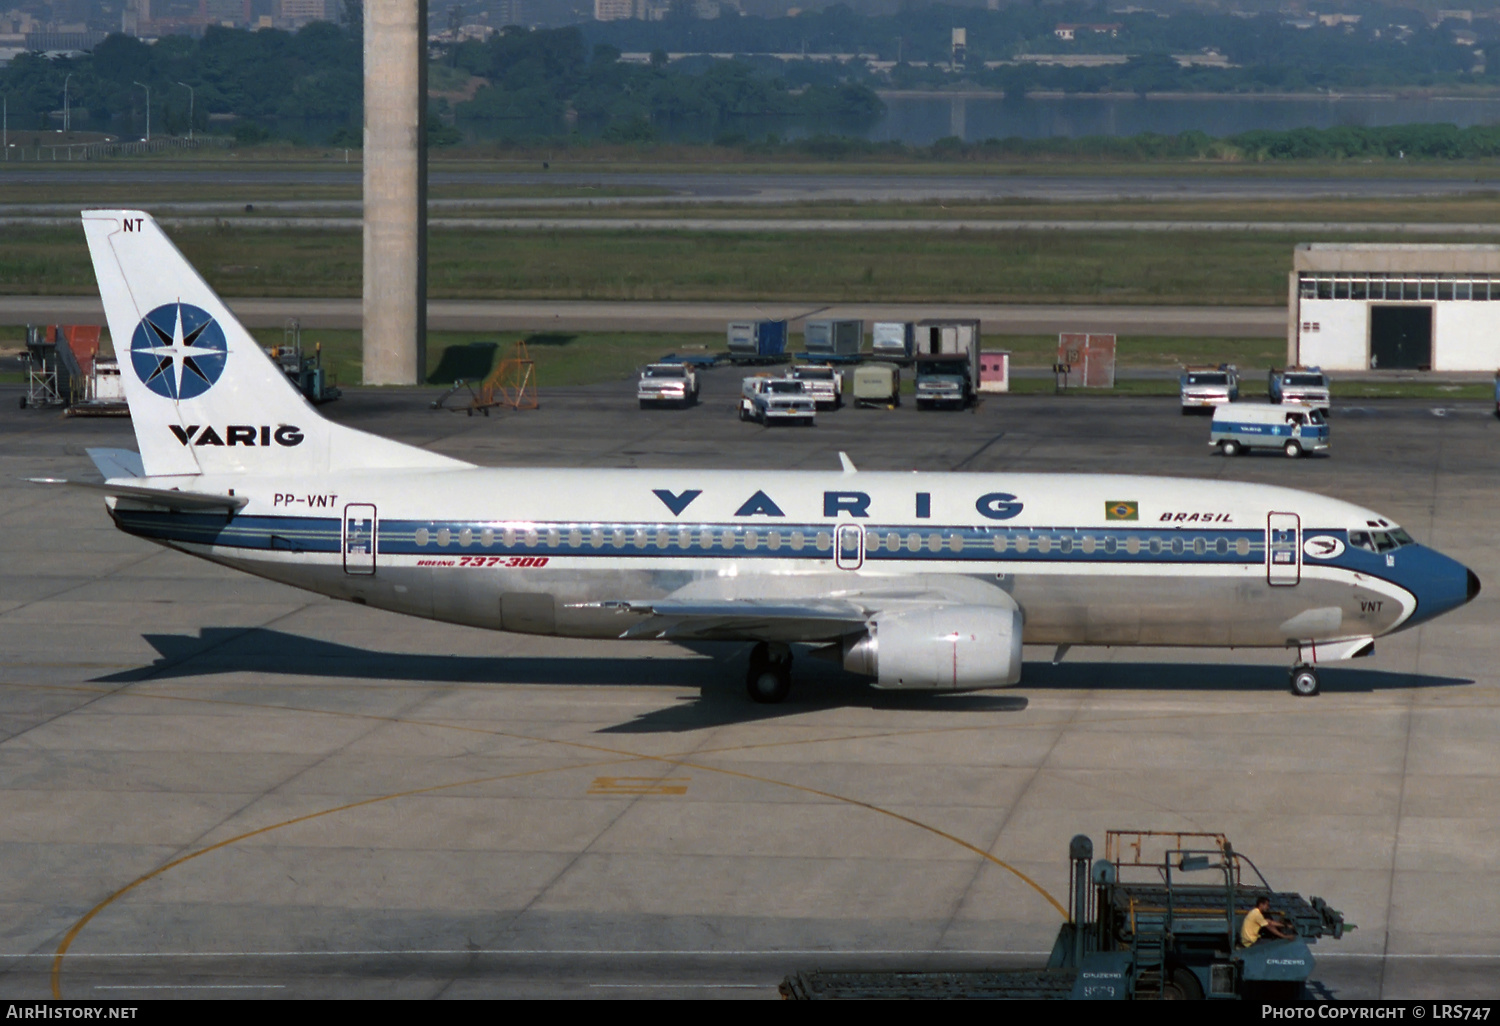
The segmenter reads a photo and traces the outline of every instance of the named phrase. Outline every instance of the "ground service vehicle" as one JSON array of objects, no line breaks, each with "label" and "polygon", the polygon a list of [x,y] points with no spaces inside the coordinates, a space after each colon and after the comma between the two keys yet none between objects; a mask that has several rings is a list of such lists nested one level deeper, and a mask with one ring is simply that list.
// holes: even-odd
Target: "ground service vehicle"
[{"label": "ground service vehicle", "polygon": [[[590,468],[481,465],[333,422],[310,405],[146,211],[85,210],[82,220],[139,448],[93,450],[103,482],[48,475],[41,484],[92,491],[118,528],[135,539],[346,602],[475,628],[571,638],[746,642],[745,687],[755,702],[782,702],[792,688],[794,652],[816,649],[883,688],[954,692],[1020,683],[1025,644],[1277,649],[1287,652],[1298,694],[1317,692],[1317,664],[1368,654],[1378,638],[1427,623],[1473,600],[1481,586],[1472,570],[1412,538],[1383,513],[1326,495],[1254,482],[1114,474],[858,470],[847,458],[829,469]],[[816,407],[799,382],[780,379],[778,396],[811,421]]]},{"label": "ground service vehicle", "polygon": [[683,363],[655,363],[642,368],[637,389],[638,401],[641,408],[666,405],[690,406],[697,402],[699,389],[696,373],[690,365]]},{"label": "ground service vehicle", "polygon": [[900,390],[901,376],[899,368],[892,364],[863,364],[854,370],[852,390],[855,404],[859,406],[879,406],[890,409],[900,405]]},{"label": "ground service vehicle", "polygon": [[1330,441],[1329,426],[1322,410],[1308,404],[1290,403],[1274,406],[1245,403],[1229,403],[1214,408],[1209,444],[1219,449],[1226,457],[1257,449],[1280,450],[1290,457],[1298,457],[1310,452],[1328,450]]},{"label": "ground service vehicle", "polygon": [[959,409],[967,407],[973,401],[975,384],[973,369],[975,362],[968,354],[918,356],[915,361],[915,401],[918,409],[948,408]]},{"label": "ground service vehicle", "polygon": [[1330,408],[1330,387],[1328,377],[1318,367],[1289,367],[1281,370],[1273,368],[1268,375],[1268,393],[1270,401],[1275,404],[1290,402],[1304,403],[1326,411]]},{"label": "ground service vehicle", "polygon": [[834,367],[824,364],[804,364],[793,367],[789,373],[790,378],[804,383],[804,391],[812,396],[819,408],[838,409],[843,404],[843,377]]},{"label": "ground service vehicle", "polygon": [[1184,367],[1180,375],[1180,398],[1182,413],[1186,415],[1200,411],[1211,411],[1213,407],[1238,400],[1238,380],[1235,366],[1228,364],[1222,364],[1216,367]]},{"label": "ground service vehicle", "polygon": [[[1166,998],[1284,1002],[1300,1000],[1316,963],[1308,946],[1325,936],[1337,939],[1354,927],[1320,898],[1273,890],[1251,861],[1234,850],[1223,834],[1140,831],[1108,831],[1104,859],[1094,864],[1092,840],[1081,834],[1071,840],[1068,920],[1060,929],[1045,968],[955,971],[806,971],[791,974],[779,985],[782,996],[796,999],[908,997],[1110,1000]],[[1270,919],[1281,922],[1294,936],[1241,945],[1243,918],[1262,896],[1271,900]]]},{"label": "ground service vehicle", "polygon": [[808,391],[804,382],[787,378],[751,377],[743,380],[739,412],[740,420],[752,420],[765,425],[773,423],[800,423],[811,426],[815,423],[816,401]]}]

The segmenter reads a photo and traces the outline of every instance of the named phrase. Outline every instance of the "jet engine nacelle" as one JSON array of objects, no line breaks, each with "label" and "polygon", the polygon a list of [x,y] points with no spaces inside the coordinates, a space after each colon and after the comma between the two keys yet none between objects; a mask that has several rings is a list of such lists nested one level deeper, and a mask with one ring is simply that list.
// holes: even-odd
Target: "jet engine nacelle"
[{"label": "jet engine nacelle", "polygon": [[1022,665],[1022,615],[1019,609],[994,606],[940,606],[876,615],[864,636],[845,645],[843,663],[847,670],[875,677],[876,687],[896,689],[958,690],[1015,684],[1020,680]]}]

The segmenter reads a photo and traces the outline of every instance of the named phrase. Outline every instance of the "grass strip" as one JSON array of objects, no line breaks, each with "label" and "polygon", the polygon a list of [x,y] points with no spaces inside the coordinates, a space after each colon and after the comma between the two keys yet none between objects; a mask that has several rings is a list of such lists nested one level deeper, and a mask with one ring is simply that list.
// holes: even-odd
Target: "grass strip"
[{"label": "grass strip", "polygon": [[[1284,302],[1292,247],[1305,237],[1292,234],[1080,232],[968,232],[915,236],[910,233],[712,233],[628,231],[432,231],[429,241],[428,293],[431,298],[626,300],[773,300],[819,302],[999,302],[1278,305]],[[356,297],[361,291],[362,243],[359,231],[307,232],[238,228],[225,224],[213,228],[173,230],[173,240],[216,290],[227,296]],[[0,294],[87,294],[95,287],[82,231],[21,228],[0,234]]]}]

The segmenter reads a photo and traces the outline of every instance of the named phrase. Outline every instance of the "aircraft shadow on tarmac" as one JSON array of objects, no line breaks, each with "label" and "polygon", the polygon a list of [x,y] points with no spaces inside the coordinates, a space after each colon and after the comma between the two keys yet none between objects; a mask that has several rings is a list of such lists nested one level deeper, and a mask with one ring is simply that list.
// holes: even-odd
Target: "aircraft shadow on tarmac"
[{"label": "aircraft shadow on tarmac", "polygon": [[[1029,707],[1028,699],[1015,691],[959,693],[882,691],[830,661],[799,657],[792,697],[778,705],[751,704],[740,687],[748,645],[729,643],[696,643],[689,646],[700,657],[632,658],[449,655],[387,652],[260,628],[209,627],[193,634],[147,634],[142,637],[159,653],[152,664],[95,678],[96,683],[119,683],[232,674],[474,684],[553,684],[565,686],[668,686],[698,690],[697,696],[602,730],[607,733],[671,732],[777,718],[820,709],[845,707],[940,712],[1020,712]],[[1285,670],[1277,666],[1186,663],[1100,663],[1081,660],[1061,663],[1029,662],[1017,689],[1029,692],[1075,690],[1111,691],[1248,692],[1284,690]],[[1329,695],[1470,684],[1473,680],[1342,666],[1321,668],[1322,690]]]}]

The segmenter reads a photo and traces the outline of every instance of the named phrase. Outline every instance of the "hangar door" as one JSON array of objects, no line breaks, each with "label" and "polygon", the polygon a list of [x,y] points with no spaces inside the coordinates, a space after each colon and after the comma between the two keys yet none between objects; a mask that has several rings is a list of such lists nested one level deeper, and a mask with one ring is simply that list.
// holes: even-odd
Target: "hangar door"
[{"label": "hangar door", "polygon": [[1370,309],[1370,365],[1372,369],[1430,369],[1432,362],[1432,307],[1409,305],[1372,305]]}]

